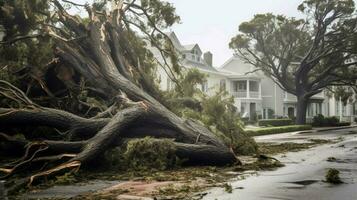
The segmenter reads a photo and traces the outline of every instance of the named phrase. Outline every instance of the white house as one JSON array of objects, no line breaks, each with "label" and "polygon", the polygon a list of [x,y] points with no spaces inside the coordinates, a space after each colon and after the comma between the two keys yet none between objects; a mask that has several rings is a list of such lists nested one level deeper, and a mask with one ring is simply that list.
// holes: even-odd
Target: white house
[{"label": "white house", "polygon": [[[200,86],[201,90],[209,95],[214,94],[219,87],[223,86],[234,98],[237,109],[243,117],[252,119],[258,117],[264,119],[268,119],[280,117],[288,117],[292,118],[296,116],[297,97],[286,92],[282,89],[261,71],[254,71],[256,68],[252,65],[246,63],[236,56],[233,56],[220,67],[216,68],[212,66],[213,55],[209,52],[203,53],[198,44],[182,45],[174,32],[168,34],[181,58],[180,63],[186,68],[195,68],[207,75],[207,82]],[[314,96],[310,100],[306,114],[308,120],[319,114],[326,116],[336,116],[345,121],[353,120],[357,112],[357,107],[355,102],[350,102],[346,105],[333,97],[329,97],[323,92]],[[160,89],[165,90],[173,89],[174,85],[163,69],[158,70],[160,82]]]},{"label": "white house", "polygon": [[[201,72],[207,75],[207,80],[204,84],[200,86],[200,89],[210,95],[214,94],[220,86],[226,85],[227,81],[226,74],[220,71],[213,67],[212,63],[213,59],[212,53],[209,52],[203,53],[199,45],[195,44],[183,45],[178,39],[174,31],[167,34],[170,38],[176,50],[180,57],[180,64],[188,69],[192,68],[196,68]],[[158,74],[160,82],[160,89],[165,90],[169,90],[173,88],[174,84],[166,73],[165,70],[160,67],[158,70]],[[158,50],[154,48],[155,49],[151,49],[159,61],[163,62]]]}]

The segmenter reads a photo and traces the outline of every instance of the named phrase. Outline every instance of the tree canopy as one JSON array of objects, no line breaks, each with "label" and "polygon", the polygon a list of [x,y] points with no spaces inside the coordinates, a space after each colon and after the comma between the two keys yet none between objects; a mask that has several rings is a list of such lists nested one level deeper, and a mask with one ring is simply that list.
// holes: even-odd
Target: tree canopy
[{"label": "tree canopy", "polygon": [[245,61],[253,65],[270,77],[283,89],[292,94],[298,96],[298,110],[297,123],[305,123],[306,104],[309,98],[318,93],[328,86],[341,85],[355,85],[357,76],[356,58],[357,52],[357,19],[353,0],[344,0],[340,1],[326,0],[305,0],[297,9],[305,15],[307,19],[298,19],[269,13],[265,14],[258,14],[250,21],[242,23],[239,27],[240,33],[232,39],[229,45],[236,53],[240,57]]}]

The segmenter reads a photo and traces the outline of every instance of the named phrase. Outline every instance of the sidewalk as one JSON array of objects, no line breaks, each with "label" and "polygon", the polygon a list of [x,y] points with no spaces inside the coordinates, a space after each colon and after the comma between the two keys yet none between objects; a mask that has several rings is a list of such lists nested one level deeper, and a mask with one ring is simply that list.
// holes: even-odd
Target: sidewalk
[{"label": "sidewalk", "polygon": [[282,138],[294,136],[303,136],[304,133],[315,133],[329,131],[337,130],[348,129],[357,127],[357,125],[355,124],[350,126],[334,127],[324,127],[314,128],[311,130],[300,131],[281,133],[264,135],[260,136],[254,136],[253,138],[258,141],[261,140],[265,140],[271,138]]},{"label": "sidewalk", "polygon": [[357,125],[355,124],[349,126],[333,127],[315,127],[311,130],[307,131],[301,131],[301,133],[319,132],[329,131],[333,130],[337,130],[346,129],[353,128],[357,127]]}]

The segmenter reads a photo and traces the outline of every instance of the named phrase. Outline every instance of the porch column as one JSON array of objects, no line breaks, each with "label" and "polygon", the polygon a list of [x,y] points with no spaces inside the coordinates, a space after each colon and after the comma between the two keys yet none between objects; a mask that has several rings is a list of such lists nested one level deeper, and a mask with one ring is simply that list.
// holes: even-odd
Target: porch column
[{"label": "porch column", "polygon": [[250,106],[250,102],[245,102],[247,109],[247,111],[249,118],[250,121],[252,116],[251,115]]},{"label": "porch column", "polygon": [[350,115],[350,121],[352,124],[354,120],[353,119],[353,115],[352,108],[353,108],[352,104],[348,103],[347,105],[347,109],[346,107],[348,114],[349,117]]},{"label": "porch column", "polygon": [[339,101],[339,117],[341,122],[342,120],[343,115],[343,111],[342,108],[343,110],[342,104],[342,100],[340,96]]},{"label": "porch column", "polygon": [[259,81],[259,99],[263,98],[262,97],[262,88],[261,81]]},{"label": "porch column", "polygon": [[248,79],[247,82],[247,98],[250,98],[250,84]]}]

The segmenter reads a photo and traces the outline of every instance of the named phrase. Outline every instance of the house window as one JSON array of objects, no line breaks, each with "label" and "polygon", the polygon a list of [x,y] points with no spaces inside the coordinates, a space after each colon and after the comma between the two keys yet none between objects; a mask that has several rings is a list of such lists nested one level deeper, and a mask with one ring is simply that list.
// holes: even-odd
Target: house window
[{"label": "house window", "polygon": [[246,91],[247,89],[247,85],[246,81],[238,81],[238,91]]},{"label": "house window", "polygon": [[313,115],[313,104],[309,103],[311,104],[308,104],[307,112],[307,116],[310,117],[314,116]]},{"label": "house window", "polygon": [[322,103],[317,103],[316,106],[316,115],[321,114],[322,114]]},{"label": "house window", "polygon": [[220,89],[222,90],[226,90],[226,80],[225,79],[221,79],[220,82]]},{"label": "house window", "polygon": [[239,92],[248,90],[247,89],[247,82],[245,81],[236,81],[234,82],[233,83],[233,88],[234,92]]},{"label": "house window", "polygon": [[283,114],[285,118],[286,115],[286,107],[284,105],[283,110]]},{"label": "house window", "polygon": [[270,108],[264,108],[263,111],[263,118],[266,119],[273,119],[274,117],[274,110]]},{"label": "house window", "polygon": [[243,119],[244,118],[248,117],[248,113],[246,111],[246,105],[247,107],[246,103],[241,103],[240,111],[240,115]]},{"label": "house window", "polygon": [[208,84],[206,80],[201,86],[201,91],[203,92],[207,92],[208,90]]},{"label": "house window", "polygon": [[253,92],[258,92],[259,90],[259,83],[256,81],[250,81],[249,84],[250,85],[249,90]]}]

